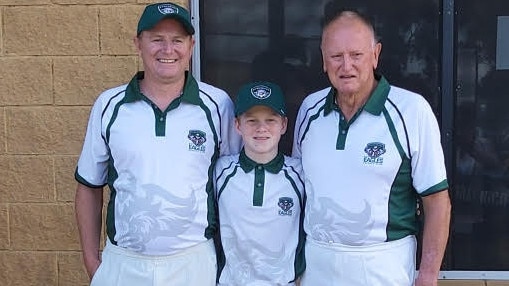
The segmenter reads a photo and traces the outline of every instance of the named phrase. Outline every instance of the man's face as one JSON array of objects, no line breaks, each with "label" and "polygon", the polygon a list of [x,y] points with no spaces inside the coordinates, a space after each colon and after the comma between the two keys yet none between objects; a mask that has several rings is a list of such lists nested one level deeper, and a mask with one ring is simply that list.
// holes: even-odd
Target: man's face
[{"label": "man's face", "polygon": [[342,16],[329,24],[323,31],[321,45],[323,60],[323,67],[328,76],[331,83],[338,91],[339,95],[366,95],[370,93],[374,79],[373,71],[377,66],[381,48],[381,44],[375,42],[373,32],[363,22],[356,18],[349,16]]},{"label": "man's face", "polygon": [[186,32],[181,23],[174,19],[163,19],[155,26],[150,30],[144,31],[134,40],[138,53],[142,60],[145,72],[145,78],[163,83],[170,83],[182,80],[185,76],[185,71],[188,70],[194,44],[194,38]]}]

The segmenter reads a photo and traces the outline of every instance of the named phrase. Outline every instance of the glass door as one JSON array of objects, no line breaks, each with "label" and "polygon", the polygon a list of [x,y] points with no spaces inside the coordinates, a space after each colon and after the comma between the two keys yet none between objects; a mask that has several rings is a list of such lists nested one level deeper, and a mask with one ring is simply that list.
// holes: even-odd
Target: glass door
[{"label": "glass door", "polygon": [[455,164],[453,181],[455,182],[452,194],[453,204],[452,241],[450,249],[452,268],[456,270],[509,270],[509,204],[509,113],[507,109],[509,105],[509,96],[505,84],[509,82],[509,2],[493,0],[479,1],[456,0],[457,22],[457,38],[456,51],[457,55],[456,78],[457,87],[455,101]]}]

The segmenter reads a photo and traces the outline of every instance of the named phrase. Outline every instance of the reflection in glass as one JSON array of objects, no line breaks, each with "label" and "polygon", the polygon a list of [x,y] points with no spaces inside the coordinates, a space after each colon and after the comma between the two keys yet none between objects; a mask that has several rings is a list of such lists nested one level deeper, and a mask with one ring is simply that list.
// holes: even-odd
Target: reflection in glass
[{"label": "reflection in glass", "polygon": [[506,109],[509,103],[509,98],[506,94],[506,84],[509,80],[509,70],[496,70],[497,22],[497,17],[504,11],[509,15],[509,2],[491,0],[479,2],[462,0],[456,2],[458,13],[457,74],[458,91],[456,96],[455,129],[456,164],[454,176],[452,240],[453,268],[457,270],[509,270],[509,260],[506,255],[509,251],[509,178],[508,174],[509,152],[509,114]]},{"label": "reflection in glass", "polygon": [[[293,123],[299,106],[305,95],[328,86],[328,80],[323,72],[320,48],[321,27],[320,22],[326,0],[313,1],[313,5],[309,5],[309,1],[301,0],[288,1],[272,0],[260,1],[208,0],[200,2],[200,13],[202,37],[201,42],[201,61],[202,79],[226,90],[232,97],[243,83],[253,80],[267,80],[276,82],[282,87],[287,97],[290,124],[287,133],[282,139],[281,147],[284,152],[289,154],[293,135]],[[439,111],[438,64],[439,55],[438,26],[438,0],[392,1],[394,5],[388,5],[387,1],[347,0],[340,2],[347,7],[356,8],[372,16],[379,37],[383,45],[379,71],[386,76],[391,83],[422,94],[430,103],[435,110]]]},{"label": "reflection in glass", "polygon": [[[509,78],[509,70],[497,70],[497,53],[509,53],[496,48],[502,39],[497,38],[497,24],[500,17],[509,16],[509,2],[493,0],[478,1],[454,0],[457,24],[455,54],[457,62],[455,82],[458,86],[456,97],[454,134],[455,162],[451,191],[453,208],[452,232],[447,257],[447,270],[509,270],[509,183],[508,177],[509,155],[509,97],[507,85]],[[329,84],[323,72],[319,46],[321,33],[320,20],[326,0],[311,1],[301,0],[284,1],[278,0],[204,0],[200,2],[201,36],[201,67],[203,80],[223,88],[233,97],[241,85],[248,81],[259,79],[274,81],[283,87],[287,97],[290,125],[287,134],[282,141],[282,151],[290,153],[295,114],[304,96]],[[428,100],[440,120],[440,41],[439,37],[441,12],[438,0],[379,1],[361,0],[337,0],[344,5],[362,10],[373,18],[379,38],[383,45],[379,70],[391,83],[420,93]]]}]

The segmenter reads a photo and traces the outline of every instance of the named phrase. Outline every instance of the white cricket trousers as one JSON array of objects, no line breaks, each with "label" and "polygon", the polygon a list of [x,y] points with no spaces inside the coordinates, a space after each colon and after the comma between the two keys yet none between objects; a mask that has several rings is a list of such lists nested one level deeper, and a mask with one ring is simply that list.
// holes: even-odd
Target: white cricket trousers
[{"label": "white cricket trousers", "polygon": [[306,268],[300,286],[334,286],[338,285],[355,286],[410,286],[414,285],[416,269],[415,254],[417,245],[415,236],[408,236],[399,240],[366,246],[350,246],[326,243],[308,239],[305,246]]},{"label": "white cricket trousers", "polygon": [[217,264],[215,250],[213,241],[209,240],[172,255],[155,256],[149,255],[144,255],[113,245],[107,239],[107,243],[102,254],[102,262],[93,277],[91,282],[91,286],[212,286],[216,285]]}]

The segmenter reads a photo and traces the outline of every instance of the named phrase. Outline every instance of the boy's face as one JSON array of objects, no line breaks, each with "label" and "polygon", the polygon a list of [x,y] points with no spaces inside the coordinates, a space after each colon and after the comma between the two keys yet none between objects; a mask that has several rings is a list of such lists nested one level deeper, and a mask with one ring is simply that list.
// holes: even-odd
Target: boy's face
[{"label": "boy's face", "polygon": [[259,163],[266,163],[272,160],[278,154],[278,146],[281,136],[286,132],[287,124],[287,118],[280,115],[270,108],[262,105],[258,105],[251,108],[247,111],[236,118],[235,121],[236,129],[242,137],[244,142],[244,148],[247,156],[251,159]]}]

